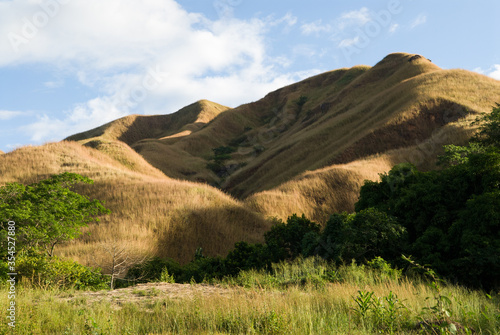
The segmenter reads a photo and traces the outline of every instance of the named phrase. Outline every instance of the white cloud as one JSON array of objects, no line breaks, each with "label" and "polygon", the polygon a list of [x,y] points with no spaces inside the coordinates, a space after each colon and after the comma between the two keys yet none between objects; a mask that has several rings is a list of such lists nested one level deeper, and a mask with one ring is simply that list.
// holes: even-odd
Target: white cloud
[{"label": "white cloud", "polygon": [[417,28],[416,27],[426,23],[427,21],[427,16],[423,14],[421,14],[416,18],[414,19],[410,25],[411,29]]},{"label": "white cloud", "polygon": [[313,34],[327,33],[332,31],[332,26],[328,24],[323,24],[321,19],[313,22],[304,24],[301,27],[302,34],[307,36]]},{"label": "white cloud", "polygon": [[485,74],[485,72],[481,67],[477,67],[475,68],[471,71],[479,73],[480,74]]},{"label": "white cloud", "polygon": [[297,17],[291,14],[292,13],[287,13],[286,15],[279,19],[275,20],[270,20],[270,25],[273,26],[277,25],[284,24],[289,27],[290,27],[294,26],[297,22],[298,21]]},{"label": "white cloud", "polygon": [[53,81],[48,81],[43,83],[43,85],[47,88],[52,89],[62,87],[64,84],[64,80],[60,79]]},{"label": "white cloud", "polygon": [[88,130],[126,115],[126,113],[120,112],[116,107],[114,101],[108,98],[96,98],[85,103],[77,105],[73,110],[67,112],[65,118],[59,118],[45,114],[37,116],[37,121],[25,126],[20,127],[20,130],[30,135],[30,139],[36,143],[59,140],[73,134],[86,130]]},{"label": "white cloud", "polygon": [[399,28],[400,27],[399,24],[395,23],[393,24],[389,27],[389,33],[391,33],[391,34],[396,32]]},{"label": "white cloud", "polygon": [[[53,139],[54,133],[59,137],[88,129],[130,113],[170,113],[199,99],[207,99],[233,106],[259,98],[273,90],[305,77],[311,73],[282,73],[286,63],[282,57],[274,59],[268,56],[266,34],[271,29],[280,25],[291,26],[296,24],[297,18],[289,14],[277,20],[255,19],[244,21],[225,16],[213,22],[200,14],[189,13],[173,0],[147,0],[138,2],[133,0],[72,0],[63,5],[56,0],[38,1],[13,0],[8,2],[0,2],[0,36],[10,36],[10,43],[0,43],[0,66],[31,64],[46,64],[98,92],[99,96],[79,104],[63,116],[51,114],[40,116],[37,121],[23,128],[37,142]],[[151,78],[151,69],[162,74],[160,79]],[[56,87],[64,82],[45,82],[46,87]],[[43,9],[39,4],[56,4],[50,9]],[[47,22],[39,21],[45,17]]]},{"label": "white cloud", "polygon": [[361,26],[365,24],[371,20],[372,18],[370,12],[367,7],[363,7],[359,10],[356,10],[347,12],[342,14],[339,19],[339,28],[342,29],[350,25],[356,25]]},{"label": "white cloud", "polygon": [[500,64],[495,64],[487,70],[482,69],[484,68],[478,67],[475,68],[471,71],[473,71],[480,74],[486,75],[493,78],[497,80],[500,80]]},{"label": "white cloud", "polygon": [[497,80],[500,80],[500,64],[495,64],[493,67],[493,69],[488,75],[493,78]]},{"label": "white cloud", "polygon": [[340,42],[339,45],[340,48],[347,48],[357,44],[357,42],[358,44],[360,39],[359,36],[356,36],[356,37],[348,39],[345,39]]},{"label": "white cloud", "polygon": [[20,111],[16,111],[0,110],[0,120],[9,120],[14,118],[25,114],[25,113]]}]

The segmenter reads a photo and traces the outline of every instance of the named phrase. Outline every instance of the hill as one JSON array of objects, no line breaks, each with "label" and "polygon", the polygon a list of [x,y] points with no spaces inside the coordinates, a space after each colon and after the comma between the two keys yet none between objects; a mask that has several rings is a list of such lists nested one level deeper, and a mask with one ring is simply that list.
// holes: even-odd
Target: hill
[{"label": "hill", "polygon": [[207,255],[225,254],[236,242],[244,239],[259,242],[262,238],[262,232],[269,228],[268,223],[260,216],[245,208],[242,204],[223,193],[207,185],[175,180],[167,177],[151,166],[139,155],[125,145],[119,146],[109,145],[106,149],[114,148],[125,159],[116,159],[114,154],[108,155],[93,148],[88,148],[77,143],[65,141],[33,147],[24,147],[3,155],[0,161],[0,183],[14,182],[29,183],[35,182],[54,174],[65,172],[75,172],[94,179],[94,185],[79,186],[79,192],[103,201],[112,212],[111,216],[103,217],[100,224],[89,226],[82,237],[75,242],[59,247],[58,255],[72,258],[84,264],[96,265],[106,261],[107,256],[103,251],[103,247],[117,243],[125,247],[130,253],[153,254],[172,257],[182,262],[190,261],[196,249],[201,246]]},{"label": "hill", "polygon": [[[218,115],[230,108],[205,100],[200,100],[172,114],[147,116],[141,115],[130,115],[114,121],[92,130],[68,137],[67,141],[77,141],[83,145],[95,148],[101,151],[106,151],[106,147],[113,143],[124,143],[138,152],[151,164],[164,172],[169,176],[173,178],[196,180],[198,178],[185,178],[194,174],[193,169],[202,170],[206,164],[204,159],[187,154],[171,145],[161,145],[165,143],[172,144],[187,136],[197,132]],[[204,180],[206,176],[202,172],[199,180]]]},{"label": "hill", "polygon": [[[267,215],[284,211],[288,213],[303,212],[322,222],[333,211],[352,210],[360,186],[364,179],[373,179],[396,163],[410,161],[422,168],[433,168],[433,159],[443,144],[462,143],[472,132],[466,121],[479,113],[488,112],[496,101],[500,101],[500,82],[485,76],[462,70],[444,70],[420,55],[397,53],[389,55],[373,67],[361,66],[327,72],[272,92],[259,101],[223,111],[202,127],[187,134],[166,136],[149,132],[133,142],[127,138],[126,142],[150,163],[170,177],[203,182],[216,186],[238,198],[243,199],[253,208],[261,210]],[[228,150],[225,157],[215,155],[213,150],[223,147]],[[326,199],[315,190],[322,190],[337,195]],[[85,141],[90,141],[94,130],[87,133]],[[332,178],[341,179],[339,184],[332,183]]]},{"label": "hill", "polygon": [[117,241],[138,252],[172,257],[183,262],[189,261],[199,246],[208,255],[225,254],[238,241],[259,242],[271,223],[265,217],[276,216],[284,219],[294,213],[301,213],[323,224],[332,212],[352,211],[364,179],[375,180],[395,164],[408,161],[423,169],[435,169],[435,158],[444,143],[463,144],[474,131],[469,122],[479,113],[490,112],[494,103],[500,101],[500,82],[482,75],[462,70],[443,70],[422,56],[399,53],[389,55],[373,67],[359,66],[327,72],[272,92],[260,100],[233,109],[205,100],[199,101],[172,114],[151,116],[131,115],[68,138],[62,142],[36,147],[24,147],[0,156],[0,184],[16,181],[26,183],[37,181],[49,175],[66,171],[80,173],[95,180],[95,185],[80,187],[86,195],[105,201],[113,213],[98,224],[87,228],[89,234],[60,249],[60,254],[88,263],[88,256],[99,253],[102,244]]}]

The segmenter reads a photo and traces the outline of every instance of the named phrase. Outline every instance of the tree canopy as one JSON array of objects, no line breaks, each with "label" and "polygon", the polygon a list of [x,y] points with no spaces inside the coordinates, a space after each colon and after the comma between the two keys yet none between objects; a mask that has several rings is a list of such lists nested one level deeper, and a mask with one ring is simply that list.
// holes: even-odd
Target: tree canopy
[{"label": "tree canopy", "polygon": [[[81,235],[81,228],[92,222],[100,221],[98,216],[110,212],[97,200],[92,200],[71,190],[76,183],[84,183],[91,184],[93,180],[74,173],[63,173],[27,186],[17,183],[10,183],[0,188],[0,222],[3,226],[2,235],[7,234],[6,224],[10,221],[15,221],[17,245],[17,252],[25,250],[33,250],[44,251],[47,255],[52,256],[56,245],[64,241],[73,239]],[[6,248],[6,237],[1,237],[2,249]]]}]

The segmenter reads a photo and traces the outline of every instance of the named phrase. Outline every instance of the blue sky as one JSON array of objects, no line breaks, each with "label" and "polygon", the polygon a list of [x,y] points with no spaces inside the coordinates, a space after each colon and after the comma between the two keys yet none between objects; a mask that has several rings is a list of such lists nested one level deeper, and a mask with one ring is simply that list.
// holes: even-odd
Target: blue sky
[{"label": "blue sky", "polygon": [[206,99],[233,107],[259,99],[271,91],[321,72],[360,64],[373,65],[392,52],[420,53],[444,69],[461,68],[482,73],[500,80],[500,26],[498,22],[500,2],[488,0],[467,1],[463,0],[353,0],[347,1],[305,0],[143,0],[0,0],[0,150],[7,152],[24,145],[58,141],[72,134],[92,128],[128,114],[169,114],[197,100]]}]

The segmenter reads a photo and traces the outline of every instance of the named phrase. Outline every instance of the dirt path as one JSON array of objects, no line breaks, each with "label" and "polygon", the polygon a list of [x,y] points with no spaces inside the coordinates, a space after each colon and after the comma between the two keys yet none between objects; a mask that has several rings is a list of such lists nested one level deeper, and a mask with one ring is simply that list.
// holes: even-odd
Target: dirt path
[{"label": "dirt path", "polygon": [[85,299],[86,303],[91,303],[107,301],[118,308],[125,303],[150,303],[157,300],[174,299],[190,299],[201,296],[212,296],[217,295],[229,298],[241,289],[237,288],[228,288],[216,285],[198,284],[193,285],[189,284],[153,283],[139,284],[135,286],[126,288],[118,289],[111,291],[104,290],[95,292],[89,291],[78,293],[70,297],[63,298],[67,301],[74,301],[78,299]]}]

